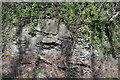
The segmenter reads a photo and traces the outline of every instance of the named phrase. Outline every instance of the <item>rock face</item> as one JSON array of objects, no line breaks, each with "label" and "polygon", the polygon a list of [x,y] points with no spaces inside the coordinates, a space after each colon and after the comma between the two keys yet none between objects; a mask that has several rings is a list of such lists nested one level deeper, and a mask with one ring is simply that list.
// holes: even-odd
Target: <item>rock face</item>
[{"label": "rock face", "polygon": [[[15,40],[17,41],[13,43],[12,43],[8,46],[7,47],[7,53],[17,53],[21,52],[23,54],[39,54],[49,56],[53,54],[61,54],[61,45],[64,45],[63,41],[67,38],[70,38],[71,37],[70,32],[67,28],[65,24],[61,23],[60,24],[58,19],[46,19],[44,20],[39,20],[38,24],[35,28],[36,32],[37,31],[35,36],[33,36],[29,34],[30,28],[29,26],[23,27],[22,33],[20,34],[21,36]],[[97,56],[98,56],[98,52],[96,49],[92,54],[87,48],[91,47],[87,43],[83,44],[85,42],[83,42],[84,40],[80,38],[78,38],[78,43],[75,44],[73,51],[73,57],[83,60],[86,59],[90,59],[91,55],[94,54]],[[64,46],[65,48],[67,44],[70,44],[68,43]],[[63,48],[62,50],[64,50]]]},{"label": "rock face", "polygon": [[18,45],[15,44],[17,43],[8,43],[6,46],[6,48],[4,52],[5,53],[15,54],[19,53]]},{"label": "rock face", "polygon": [[60,24],[59,29],[59,34],[58,32],[59,37],[69,37],[70,36],[69,31],[68,31],[66,26],[64,25],[66,24]]},{"label": "rock face", "polygon": [[49,37],[47,36],[43,38],[42,43],[56,43],[57,42],[57,38],[53,36],[54,37]]},{"label": "rock face", "polygon": [[40,32],[41,30],[42,32],[42,29],[45,25],[45,20],[43,19],[39,19],[37,27],[35,27],[36,30]]},{"label": "rock face", "polygon": [[57,19],[52,19],[54,20],[49,19],[44,21],[46,21],[46,23],[44,29],[44,33],[48,34],[52,34],[56,35],[58,32],[58,30],[59,24]]}]

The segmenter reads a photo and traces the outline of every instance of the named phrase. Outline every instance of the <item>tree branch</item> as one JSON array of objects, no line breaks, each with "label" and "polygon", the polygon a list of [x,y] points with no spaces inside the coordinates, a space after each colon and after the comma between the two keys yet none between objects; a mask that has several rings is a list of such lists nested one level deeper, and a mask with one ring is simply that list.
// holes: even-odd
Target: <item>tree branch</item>
[{"label": "tree branch", "polygon": [[114,14],[110,19],[110,21],[113,21],[113,19],[120,15],[120,11],[116,12]]}]

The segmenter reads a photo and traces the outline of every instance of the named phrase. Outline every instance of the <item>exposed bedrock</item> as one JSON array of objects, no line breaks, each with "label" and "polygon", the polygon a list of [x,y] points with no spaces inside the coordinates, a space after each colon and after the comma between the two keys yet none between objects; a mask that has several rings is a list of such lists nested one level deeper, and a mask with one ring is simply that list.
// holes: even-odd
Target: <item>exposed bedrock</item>
[{"label": "exposed bedrock", "polygon": [[[6,48],[4,52],[7,53],[16,54],[20,52],[21,49],[24,55],[25,54],[39,54],[49,56],[53,54],[61,54],[61,45],[65,44],[63,43],[63,39],[64,40],[69,37],[71,37],[70,32],[67,28],[66,25],[61,22],[61,24],[58,19],[47,19],[43,20],[39,20],[38,24],[35,28],[36,31],[35,36],[32,36],[30,33],[29,35],[31,27],[29,26],[27,26],[23,27],[22,32],[21,30],[20,36],[16,38],[17,39],[10,42],[6,45]],[[88,43],[84,43],[83,45],[83,39],[81,38],[77,38],[78,40],[78,44],[77,42],[73,48],[73,56],[74,58],[78,58],[83,60],[88,59],[90,59],[90,57],[93,53],[96,57],[97,55],[98,57],[99,53],[97,50],[93,50],[92,54],[91,52],[88,48],[90,47]],[[13,33],[9,34],[12,36],[16,33],[15,32],[14,30]]]}]

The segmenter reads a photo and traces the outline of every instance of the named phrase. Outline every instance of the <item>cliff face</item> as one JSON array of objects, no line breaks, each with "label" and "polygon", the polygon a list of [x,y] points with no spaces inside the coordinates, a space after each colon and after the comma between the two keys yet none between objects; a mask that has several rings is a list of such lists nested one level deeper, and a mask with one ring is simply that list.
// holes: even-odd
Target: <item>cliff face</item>
[{"label": "cliff face", "polygon": [[[38,24],[34,29],[30,26],[24,26],[20,31],[15,28],[12,29],[10,34],[9,35],[10,37],[14,36],[18,32],[17,31],[21,33],[13,39],[11,38],[10,40],[6,40],[6,44],[3,48],[3,54],[2,58],[3,62],[2,67],[3,71],[2,73],[4,78],[8,77],[9,78],[14,78],[18,77],[23,78],[62,78],[75,78],[83,78],[102,77],[102,78],[109,77],[118,77],[117,60],[113,60],[107,61],[103,59],[103,55],[102,52],[100,53],[96,50],[90,50],[90,44],[83,39],[79,37],[75,38],[77,39],[76,41],[78,42],[75,42],[71,32],[67,29],[66,25],[62,23],[60,23],[58,19],[47,19],[43,20],[39,20]],[[41,58],[38,57],[40,56]]]},{"label": "cliff face", "polygon": [[[21,29],[22,30],[20,34],[19,35],[21,36],[17,36],[14,40],[11,40],[11,42],[8,42],[5,48],[4,53],[17,54],[19,53],[24,54],[38,54],[48,56],[50,56],[54,54],[62,54],[66,48],[68,44],[72,44],[68,42],[71,40],[72,42],[72,38],[71,34],[72,34],[67,28],[65,24],[61,23],[60,23],[58,19],[41,19],[40,21],[39,19],[38,25],[35,27],[34,32],[31,31],[32,27],[30,26],[26,26]],[[90,59],[91,54],[90,49],[89,43],[85,42],[84,39],[78,38],[77,39],[78,42],[72,43],[74,44],[71,49],[72,53],[72,57],[75,58],[84,60],[85,59]],[[16,32],[16,28],[14,28],[10,35],[13,36]],[[92,52],[96,56],[100,55],[99,54],[97,50],[96,50]],[[63,49],[64,47],[65,49]],[[67,42],[64,42],[65,41]]]}]

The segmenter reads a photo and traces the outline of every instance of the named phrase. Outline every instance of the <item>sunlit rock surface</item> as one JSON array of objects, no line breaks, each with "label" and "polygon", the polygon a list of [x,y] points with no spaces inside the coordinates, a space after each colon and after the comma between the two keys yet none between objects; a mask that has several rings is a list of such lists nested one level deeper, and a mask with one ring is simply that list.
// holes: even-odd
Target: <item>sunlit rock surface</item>
[{"label": "sunlit rock surface", "polygon": [[[66,50],[62,48],[72,47],[67,45],[71,43],[68,42],[63,43],[65,42],[63,41],[68,39],[67,38],[69,39],[71,37],[71,33],[66,26],[66,25],[61,22],[60,24],[58,19],[47,19],[43,20],[40,20],[39,19],[38,24],[35,28],[35,32],[36,31],[34,36],[30,34],[30,30],[31,28],[30,26],[26,26],[22,28],[22,31],[18,31],[22,33],[19,34],[20,36],[16,38],[17,39],[13,41],[13,42],[6,46],[5,52],[8,53],[12,53],[16,54],[20,53],[25,54],[39,54],[49,56],[55,54],[62,54],[64,51],[61,50]],[[93,52],[90,51],[90,48],[89,43],[85,42],[85,40],[79,37],[77,38],[78,44],[77,42],[73,48],[72,49],[73,53],[72,55],[74,56],[71,56],[78,59],[85,60],[90,59],[93,54],[95,55],[95,57],[99,56],[99,52],[97,50],[93,50]],[[64,45],[65,46],[61,48],[62,45]],[[16,32],[14,28],[14,33]],[[12,33],[11,36],[13,35]]]}]

